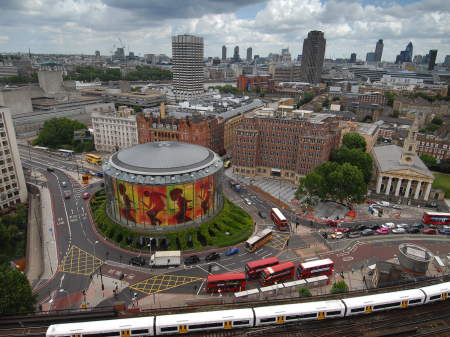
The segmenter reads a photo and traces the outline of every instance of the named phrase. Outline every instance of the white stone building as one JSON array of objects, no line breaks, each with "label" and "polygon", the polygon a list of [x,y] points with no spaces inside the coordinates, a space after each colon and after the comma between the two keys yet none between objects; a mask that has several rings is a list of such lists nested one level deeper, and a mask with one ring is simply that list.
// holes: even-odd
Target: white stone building
[{"label": "white stone building", "polygon": [[133,109],[124,106],[120,106],[118,111],[107,111],[105,112],[99,111],[91,113],[92,122],[92,126],[94,134],[94,140],[96,151],[115,152],[121,149],[127,148],[138,144],[138,138],[136,116]]},{"label": "white stone building", "polygon": [[8,210],[18,203],[26,202],[27,198],[27,190],[18,148],[16,140],[16,136],[9,109],[5,107],[0,106],[0,182],[0,212],[4,212]]}]

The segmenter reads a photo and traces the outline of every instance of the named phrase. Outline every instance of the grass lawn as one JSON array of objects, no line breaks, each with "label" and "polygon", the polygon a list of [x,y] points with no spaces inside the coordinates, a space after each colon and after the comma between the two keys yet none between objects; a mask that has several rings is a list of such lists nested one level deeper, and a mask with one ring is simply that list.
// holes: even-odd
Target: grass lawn
[{"label": "grass lawn", "polygon": [[445,197],[450,199],[450,175],[448,174],[433,172],[433,174],[435,177],[434,183],[433,183],[432,187],[441,189],[446,192],[445,193]]},{"label": "grass lawn", "polygon": [[185,250],[200,249],[213,246],[220,247],[225,247],[234,245],[244,241],[252,234],[254,222],[250,216],[243,210],[225,198],[223,208],[216,217],[194,228],[186,229],[175,232],[167,233],[143,232],[138,229],[134,230],[127,228],[116,223],[107,216],[106,211],[106,197],[103,191],[99,191],[91,200],[90,204],[93,218],[100,232],[121,247],[126,249],[137,250],[144,248],[140,246],[140,237],[165,238],[168,243],[167,247],[158,247],[158,249],[168,248],[170,250]]}]

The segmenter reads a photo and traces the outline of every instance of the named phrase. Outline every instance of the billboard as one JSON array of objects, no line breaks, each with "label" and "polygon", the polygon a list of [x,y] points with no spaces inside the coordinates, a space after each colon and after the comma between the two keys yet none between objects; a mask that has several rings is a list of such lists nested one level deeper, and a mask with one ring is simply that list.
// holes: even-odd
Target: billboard
[{"label": "billboard", "polygon": [[135,184],[111,178],[112,194],[114,200],[113,204],[116,217],[122,222],[129,222],[147,226],[170,226],[204,218],[214,211],[215,207],[215,193],[214,174],[194,182],[185,184],[160,186],[139,184]]}]

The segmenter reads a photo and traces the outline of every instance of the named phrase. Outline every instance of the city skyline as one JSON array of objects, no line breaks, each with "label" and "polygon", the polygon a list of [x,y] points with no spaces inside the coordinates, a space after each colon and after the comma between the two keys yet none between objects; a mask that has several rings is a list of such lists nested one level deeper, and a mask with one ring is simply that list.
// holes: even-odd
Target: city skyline
[{"label": "city skyline", "polygon": [[[221,47],[225,44],[229,50],[238,45],[243,51],[252,46],[253,54],[264,56],[288,47],[294,57],[301,53],[303,40],[310,30],[322,30],[327,38],[326,58],[348,58],[351,51],[361,56],[373,50],[374,44],[380,39],[384,40],[383,60],[394,61],[396,56],[410,40],[414,43],[415,54],[426,55],[430,49],[438,49],[437,63],[444,61],[445,55],[450,54],[450,26],[450,2],[441,0],[408,0],[374,1],[312,0],[277,1],[249,0],[237,1],[195,0],[186,1],[182,7],[173,2],[163,1],[142,2],[137,0],[128,1],[110,0],[79,1],[75,0],[62,1],[50,0],[35,1],[31,0],[21,2],[4,0],[0,4],[0,52],[24,52],[41,53],[94,54],[94,50],[100,50],[102,55],[110,55],[114,49],[123,45],[127,52],[132,51],[141,56],[146,53],[164,53],[171,56],[171,35],[190,34],[203,37],[205,42],[205,56],[221,57]],[[345,13],[338,17],[334,13]]]}]

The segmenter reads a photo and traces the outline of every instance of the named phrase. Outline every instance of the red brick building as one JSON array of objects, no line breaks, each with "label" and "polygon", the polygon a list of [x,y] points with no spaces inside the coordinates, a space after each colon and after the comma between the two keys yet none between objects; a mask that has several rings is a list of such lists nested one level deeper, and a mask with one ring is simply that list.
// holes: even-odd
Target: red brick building
[{"label": "red brick building", "polygon": [[418,155],[425,154],[430,155],[439,160],[450,158],[450,139],[444,139],[437,137],[433,135],[430,135],[419,133],[417,135],[417,151]]},{"label": "red brick building", "polygon": [[162,117],[158,114],[149,114],[141,113],[137,115],[138,144],[156,141],[177,141],[200,145],[207,147],[220,155],[224,155],[224,122],[213,116],[190,116],[185,118],[181,118],[165,116]]},{"label": "red brick building", "polygon": [[233,172],[240,175],[251,176],[280,176],[296,183],[316,167],[329,160],[331,151],[339,146],[340,130],[336,116],[329,114],[311,114],[305,116],[294,110],[290,116],[277,116],[277,112],[271,113],[258,112],[243,118],[235,130],[235,136],[233,144]]},{"label": "red brick building", "polygon": [[255,90],[258,88],[262,91],[270,91],[272,85],[271,76],[272,75],[240,75],[237,80],[237,88],[242,91],[246,91]]}]

